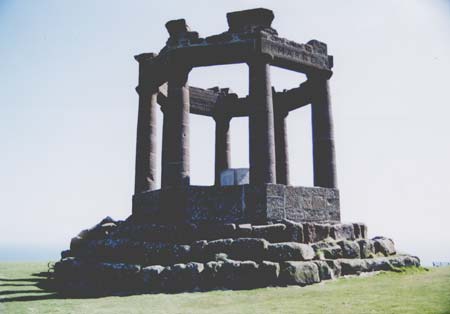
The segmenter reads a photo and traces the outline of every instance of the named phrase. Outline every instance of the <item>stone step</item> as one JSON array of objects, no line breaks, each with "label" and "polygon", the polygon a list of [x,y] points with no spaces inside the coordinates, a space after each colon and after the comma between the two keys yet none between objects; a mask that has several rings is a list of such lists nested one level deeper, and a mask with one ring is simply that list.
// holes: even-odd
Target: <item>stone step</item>
[{"label": "stone step", "polygon": [[113,239],[84,241],[72,245],[71,250],[62,252],[62,257],[72,257],[89,258],[105,262],[126,263],[133,263],[143,265],[166,265],[191,262],[202,262],[214,260],[219,253],[235,260],[248,260],[259,261],[264,260],[276,262],[287,261],[303,261],[323,259],[356,258],[370,258],[379,255],[389,256],[396,253],[394,243],[388,238],[377,237],[372,240],[362,239],[355,241],[344,240],[338,241],[325,241],[309,244],[294,242],[285,242],[271,243],[261,238],[231,238],[208,241],[204,240],[194,242],[189,245],[155,242],[134,241],[129,239]]},{"label": "stone step", "polygon": [[262,225],[240,224],[209,224],[197,225],[193,224],[171,225],[149,224],[139,224],[135,222],[108,222],[97,225],[90,229],[84,230],[76,237],[71,242],[80,242],[90,240],[118,239],[127,238],[138,241],[155,242],[165,242],[181,244],[189,244],[195,241],[202,240],[215,240],[227,238],[262,238],[272,243],[283,242],[315,243],[326,239],[341,240],[367,239],[367,228],[364,224],[358,223],[349,224],[309,223],[299,223],[287,220],[283,220],[275,223]]},{"label": "stone step", "polygon": [[393,270],[397,267],[404,267],[419,266],[420,262],[418,258],[406,255],[394,255],[387,257],[379,257],[371,259],[348,259],[305,261],[284,261],[279,263],[268,261],[238,261],[225,258],[221,260],[202,263],[189,262],[170,265],[166,266],[158,265],[143,267],[139,265],[122,263],[105,263],[71,257],[63,259],[55,264],[54,271],[55,282],[60,292],[67,295],[103,295],[131,293],[168,292],[174,292],[215,289],[219,288],[242,289],[271,286],[299,285],[303,286],[312,284],[346,275],[355,275],[365,272],[388,270]]}]

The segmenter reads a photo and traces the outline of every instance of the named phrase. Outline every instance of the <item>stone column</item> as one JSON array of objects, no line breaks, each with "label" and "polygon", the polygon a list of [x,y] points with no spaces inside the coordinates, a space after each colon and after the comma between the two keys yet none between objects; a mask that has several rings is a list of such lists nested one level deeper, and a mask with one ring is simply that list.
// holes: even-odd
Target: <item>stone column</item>
[{"label": "stone column", "polygon": [[270,77],[270,60],[269,56],[259,56],[253,58],[248,62],[249,68],[249,98],[251,107],[251,111],[249,117],[250,165],[250,184],[276,183],[275,153],[274,126],[273,106],[272,91]]},{"label": "stone column", "polygon": [[156,160],[157,132],[156,115],[157,97],[158,91],[156,86],[151,86],[151,81],[148,79],[151,74],[146,63],[155,57],[151,52],[134,57],[139,63],[139,85],[136,89],[139,95],[139,103],[137,129],[136,146],[135,179],[135,194],[142,192],[156,189],[156,179],[157,175]]},{"label": "stone column", "polygon": [[278,110],[275,114],[275,124],[274,122],[275,129],[275,141],[276,161],[276,165],[277,183],[279,184],[290,185],[289,172],[288,144],[287,140],[286,117],[287,119],[288,112],[284,110]]},{"label": "stone column", "polygon": [[169,188],[190,186],[190,164],[189,141],[189,120],[190,104],[189,87],[187,81],[190,69],[178,66],[174,66],[169,70],[168,77],[168,93],[167,102],[164,106],[163,111],[164,115],[163,126],[162,168],[162,188]]},{"label": "stone column", "polygon": [[337,184],[335,158],[334,131],[330,97],[328,80],[324,77],[318,76],[308,76],[310,83],[312,100],[311,101],[312,123],[313,145],[314,180],[314,185],[317,186],[331,188],[337,188]]},{"label": "stone column", "polygon": [[215,127],[215,185],[220,187],[220,176],[222,171],[226,169],[230,168],[230,144],[229,133],[230,117],[224,114],[215,114],[214,119],[216,124]]}]

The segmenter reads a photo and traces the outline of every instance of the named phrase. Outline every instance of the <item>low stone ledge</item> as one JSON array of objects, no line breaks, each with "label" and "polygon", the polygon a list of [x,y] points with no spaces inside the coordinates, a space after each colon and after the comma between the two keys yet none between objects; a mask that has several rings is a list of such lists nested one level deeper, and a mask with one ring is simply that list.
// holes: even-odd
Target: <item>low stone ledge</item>
[{"label": "low stone ledge", "polygon": [[[111,243],[115,243],[124,239],[134,242],[160,242],[176,244],[188,245],[196,241],[203,240],[211,241],[229,238],[233,239],[242,238],[259,238],[264,239],[272,243],[288,242],[309,243],[314,243],[331,240],[350,240],[359,239],[363,234],[363,224],[330,224],[308,223],[298,223],[284,219],[274,223],[262,225],[240,224],[236,225],[231,223],[207,225],[186,224],[174,225],[148,224],[139,224],[127,221],[122,223],[118,223],[116,227],[101,235],[96,231],[92,233],[86,232],[82,232],[71,240],[70,250],[80,255],[82,250],[86,250],[86,246],[93,241],[111,241]],[[104,227],[105,224],[93,228],[94,231],[100,228],[113,228],[111,227]],[[383,244],[379,244],[380,250],[383,252]],[[105,223],[108,225],[113,223]]]},{"label": "low stone ledge", "polygon": [[414,256],[407,255],[401,254],[403,255],[399,255],[391,256],[388,258],[391,264],[395,267],[419,267],[420,265],[420,260],[418,257]]},{"label": "low stone ledge", "polygon": [[289,260],[290,261],[304,261],[311,260],[315,257],[315,253],[312,247],[308,245],[294,242],[286,242],[282,243],[276,243],[268,245],[267,259],[271,261],[277,261],[277,262]]},{"label": "low stone ledge", "polygon": [[[265,260],[277,262],[288,260],[297,261],[302,261],[314,259],[336,259],[345,258],[349,259],[370,258],[378,256],[391,256],[395,250],[393,243],[390,239],[377,237],[372,240],[361,239],[357,241],[342,240],[338,241],[328,238],[324,241],[308,244],[293,242],[287,242],[271,243],[261,238],[231,238],[208,241],[204,240],[194,242],[189,245],[155,242],[145,242],[126,239],[112,239],[84,241],[83,245],[62,253],[62,258],[70,257],[89,258],[104,262],[129,263],[147,266],[154,265],[171,265],[179,263],[214,261],[217,254],[225,254],[235,260],[249,260],[258,261]],[[376,243],[378,243],[378,249],[376,249]]]},{"label": "low stone ledge", "polygon": [[161,286],[163,291],[174,292],[189,291],[194,289],[200,285],[201,279],[201,273],[204,269],[204,265],[200,263],[191,262],[186,264],[176,264],[172,266],[165,267],[159,275],[161,282]]},{"label": "low stone ledge", "polygon": [[285,224],[280,223],[276,223],[276,224],[253,226],[252,227],[251,237],[264,239],[270,242],[280,242],[289,241],[291,237],[289,236],[287,228]]},{"label": "low stone ledge", "polygon": [[253,238],[238,238],[232,242],[231,247],[231,257],[235,259],[244,260],[263,260],[266,256],[266,254],[269,242],[263,239]]},{"label": "low stone ledge", "polygon": [[319,267],[313,262],[301,262],[287,261],[280,264],[281,270],[279,280],[280,284],[285,285],[298,285],[303,286],[312,284],[320,282]]},{"label": "low stone ledge", "polygon": [[242,289],[270,286],[298,285],[303,286],[312,284],[346,275],[357,275],[365,272],[397,270],[398,267],[411,267],[420,266],[420,260],[416,257],[405,255],[393,255],[386,257],[380,257],[369,259],[348,259],[301,261],[283,261],[279,263],[268,261],[237,261],[226,258],[222,260],[199,263],[194,262],[173,264],[168,266],[156,265],[145,267],[133,264],[117,263],[108,263],[72,258],[66,258],[55,264],[55,279],[60,293],[68,295],[101,295],[150,292],[177,292],[199,290],[207,290],[219,288]]}]

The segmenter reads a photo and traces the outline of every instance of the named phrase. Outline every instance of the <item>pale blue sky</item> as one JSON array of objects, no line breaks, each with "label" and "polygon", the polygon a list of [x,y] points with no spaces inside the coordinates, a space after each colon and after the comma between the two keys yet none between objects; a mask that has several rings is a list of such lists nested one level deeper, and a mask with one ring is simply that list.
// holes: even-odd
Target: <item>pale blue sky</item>
[{"label": "pale blue sky", "polygon": [[[439,0],[316,1],[43,1],[0,1],[0,141],[2,145],[0,164],[1,217],[0,224],[0,260],[54,257],[69,245],[70,237],[108,215],[120,220],[130,215],[134,173],[134,161],[137,109],[137,64],[132,56],[144,52],[159,52],[168,37],[164,25],[170,19],[185,18],[192,29],[205,36],[225,31],[227,27],[225,14],[230,11],[259,7],[271,8],[275,13],[274,26],[281,36],[300,42],[316,39],[326,42],[336,61],[331,86],[335,124],[338,178],[342,199],[341,208],[343,221],[362,221],[368,223],[370,236],[381,235],[393,237],[399,249],[420,256],[424,262],[450,260],[450,209],[448,203],[450,193],[449,98],[450,48],[450,1]],[[305,108],[290,114],[288,120],[292,183],[299,185],[312,185],[311,135],[309,109]],[[211,119],[191,115],[192,184],[209,184],[213,182],[214,124]],[[190,85],[202,87],[230,87],[243,96],[248,92],[247,66],[242,65],[194,69],[190,76]],[[246,118],[232,121],[232,166],[245,168],[248,164],[248,132]],[[301,75],[272,67],[273,83],[277,89],[296,87],[305,78]]]}]

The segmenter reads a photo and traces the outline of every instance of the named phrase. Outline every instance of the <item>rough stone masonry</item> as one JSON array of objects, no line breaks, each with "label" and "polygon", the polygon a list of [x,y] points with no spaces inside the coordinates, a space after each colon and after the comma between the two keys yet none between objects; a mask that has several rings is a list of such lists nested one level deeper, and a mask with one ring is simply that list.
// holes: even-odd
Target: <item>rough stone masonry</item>
[{"label": "rough stone masonry", "polygon": [[[67,295],[100,295],[151,292],[174,292],[222,288],[237,289],[271,286],[307,285],[342,276],[421,265],[418,258],[397,253],[392,240],[384,237],[368,238],[366,225],[359,223],[341,223],[339,196],[337,185],[332,111],[329,90],[329,80],[332,76],[333,58],[328,52],[326,44],[316,40],[299,43],[280,37],[272,25],[274,13],[266,8],[227,13],[229,29],[223,33],[203,38],[189,28],[184,19],[167,21],[168,40],[159,53],[144,53],[135,57],[139,64],[139,83],[136,89],[139,97],[136,150],[135,189],[132,205],[132,215],[124,221],[115,221],[108,217],[92,228],[83,231],[71,241],[70,249],[62,252],[61,260],[54,265],[54,276],[59,292]],[[289,175],[287,120],[289,112],[307,105],[311,106],[314,187],[291,186]],[[190,113],[208,116],[215,120],[215,186],[194,186],[190,184]],[[216,87],[204,89],[188,85],[189,72],[195,67],[230,64],[245,63],[249,66],[249,92],[247,97],[239,97],[227,88]],[[229,122],[236,117],[249,117],[249,184],[221,186],[221,175],[231,168]],[[294,89],[277,91],[272,87],[270,72],[272,66],[306,74],[307,80]],[[163,114],[161,189],[157,189],[157,126],[156,114],[158,104]]]}]

